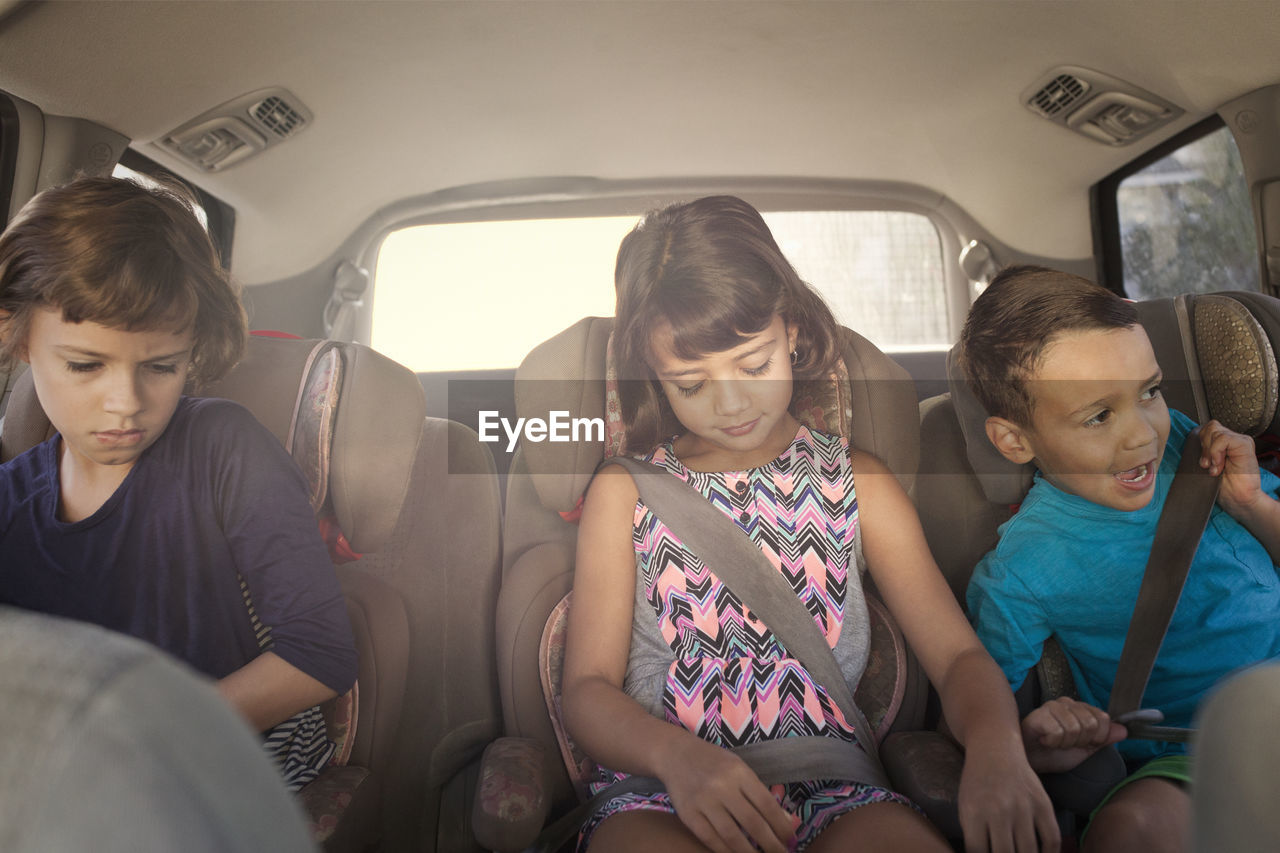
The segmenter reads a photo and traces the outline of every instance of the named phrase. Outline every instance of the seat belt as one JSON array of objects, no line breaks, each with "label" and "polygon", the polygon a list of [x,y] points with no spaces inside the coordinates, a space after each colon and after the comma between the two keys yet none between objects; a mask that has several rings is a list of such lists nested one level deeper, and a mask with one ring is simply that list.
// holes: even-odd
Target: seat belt
[{"label": "seat belt", "polygon": [[627,457],[609,459],[630,471],[643,501],[721,580],[774,632],[785,648],[817,679],[854,729],[859,742],[868,759],[863,778],[851,779],[884,787],[890,786],[881,766],[873,730],[855,702],[832,651],[813,618],[789,584],[742,529],[685,482],[657,466]]},{"label": "seat belt", "polygon": [[[743,760],[766,785],[823,778],[838,779],[891,788],[880,761],[873,730],[858,708],[831,649],[821,631],[792,588],[744,531],[688,484],[656,465],[621,456],[608,459],[602,464],[618,463],[632,474],[642,501],[773,632],[784,648],[807,668],[854,728],[859,745],[827,737],[796,736],[742,746],[729,750]],[[611,798],[629,793],[650,794],[666,791],[660,780],[651,777],[629,776],[604,788],[543,830],[526,853],[548,853],[557,850],[579,830],[587,817]]]},{"label": "seat belt", "polygon": [[1129,728],[1129,738],[1183,742],[1189,739],[1192,729],[1157,725],[1163,720],[1163,713],[1154,709],[1141,709],[1141,702],[1156,657],[1183,589],[1187,575],[1217,496],[1220,480],[1200,467],[1201,443],[1197,432],[1192,432],[1183,446],[1181,459],[1162,510],[1118,665],[1108,710],[1112,720]]}]

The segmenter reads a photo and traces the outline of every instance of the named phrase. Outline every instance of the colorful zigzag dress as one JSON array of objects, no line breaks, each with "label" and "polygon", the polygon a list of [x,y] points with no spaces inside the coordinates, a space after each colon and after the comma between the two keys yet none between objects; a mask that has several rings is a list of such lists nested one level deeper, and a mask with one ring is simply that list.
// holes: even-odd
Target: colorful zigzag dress
[{"label": "colorful zigzag dress", "polygon": [[[789,656],[771,632],[660,520],[638,501],[632,527],[636,559],[636,605],[625,691],[654,715],[692,731],[708,742],[729,747],[793,736],[827,736],[857,742],[852,725],[801,664]],[[860,578],[861,557],[857,503],[846,440],[802,427],[786,451],[766,465],[743,471],[701,473],[684,468],[668,442],[646,458],[686,482],[737,522],[789,582],[824,633],[852,687],[867,664],[869,621]],[[877,787],[845,781],[815,780],[772,786],[775,796],[798,820],[794,850],[802,850],[835,818],[863,804],[891,801],[912,805],[903,796]],[[653,795],[625,794],[611,799],[590,818],[581,836],[580,849],[586,845],[594,828],[609,815],[628,810],[674,811],[666,793]],[[593,792],[627,775],[602,769]]]}]

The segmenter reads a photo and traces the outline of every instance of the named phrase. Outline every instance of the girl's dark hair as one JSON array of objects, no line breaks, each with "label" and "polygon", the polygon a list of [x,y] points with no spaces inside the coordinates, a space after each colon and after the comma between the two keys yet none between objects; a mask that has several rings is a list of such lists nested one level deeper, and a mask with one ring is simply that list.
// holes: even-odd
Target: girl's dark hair
[{"label": "girl's dark hair", "polygon": [[60,310],[63,321],[74,323],[89,321],[125,331],[192,330],[193,339],[191,380],[201,384],[221,377],[239,360],[244,350],[247,333],[245,314],[238,293],[220,264],[213,242],[194,214],[196,202],[186,187],[166,180],[151,188],[121,178],[85,178],[40,192],[28,202],[0,236],[0,315],[7,313],[7,320],[0,320],[0,366],[9,364],[25,350],[33,310],[44,308]]},{"label": "girl's dark hair", "polygon": [[1003,417],[1021,426],[1030,426],[1034,400],[1028,386],[1045,350],[1055,336],[1066,332],[1131,328],[1139,323],[1135,306],[1114,293],[1079,276],[1029,264],[1002,269],[973,304],[961,334],[960,362],[977,396],[991,416]]},{"label": "girl's dark hair", "polygon": [[653,331],[667,323],[671,329],[676,356],[689,360],[733,348],[768,327],[776,314],[798,329],[794,375],[800,381],[827,378],[838,359],[837,324],[820,296],[802,281],[782,253],[759,212],[743,200],[730,196],[714,196],[649,212],[621,243],[615,273],[617,300],[614,343],[621,405],[629,452],[643,452],[678,430],[650,363]]}]

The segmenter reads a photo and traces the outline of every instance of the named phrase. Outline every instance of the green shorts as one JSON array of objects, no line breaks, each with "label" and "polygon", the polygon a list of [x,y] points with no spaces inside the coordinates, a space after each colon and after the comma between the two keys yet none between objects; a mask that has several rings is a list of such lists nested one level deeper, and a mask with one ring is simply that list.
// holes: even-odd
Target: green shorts
[{"label": "green shorts", "polygon": [[1097,814],[1122,788],[1140,779],[1153,777],[1170,779],[1185,786],[1191,782],[1191,757],[1185,753],[1157,757],[1144,764],[1112,788],[1089,816],[1089,822],[1080,837],[1081,842]]}]

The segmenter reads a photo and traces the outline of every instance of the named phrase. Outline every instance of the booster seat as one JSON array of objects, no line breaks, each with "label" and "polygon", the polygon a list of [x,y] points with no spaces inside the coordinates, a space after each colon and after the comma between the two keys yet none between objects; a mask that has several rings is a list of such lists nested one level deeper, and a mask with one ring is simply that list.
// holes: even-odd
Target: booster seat
[{"label": "booster seat", "polygon": [[[1280,300],[1259,294],[1230,292],[1151,300],[1134,303],[1164,375],[1161,387],[1168,404],[1200,422],[1214,417],[1233,430],[1261,440],[1259,448],[1280,429],[1280,414],[1277,410],[1277,366],[1273,342],[1280,331]],[[997,527],[1011,517],[1032,483],[1034,464],[1015,465],[998,453],[985,436],[986,414],[957,363],[958,344],[947,357],[950,392],[921,402],[922,454],[916,499],[926,537],[938,563],[963,606],[970,575],[980,558],[997,545]],[[1044,780],[1058,807],[1076,814],[1087,814],[1109,787],[1123,777],[1123,765],[1114,749],[1102,750],[1075,772]],[[1016,694],[1022,714],[1055,696],[1077,695],[1065,655],[1051,638],[1034,673]]]},{"label": "booster seat", "polygon": [[[456,629],[457,640],[471,649],[461,661],[465,671],[447,700],[431,694],[445,683],[444,644],[436,636],[451,612],[488,600],[482,612],[491,612],[498,570],[498,509],[492,457],[461,425],[425,417],[424,394],[415,374],[361,344],[251,336],[244,360],[220,381],[193,393],[230,398],[246,406],[290,450],[312,487],[312,502],[319,515],[334,522],[330,549],[360,560],[337,566],[360,656],[356,694],[326,703],[331,735],[340,742],[339,761],[299,794],[312,820],[312,836],[328,850],[361,850],[381,838],[390,850],[419,845],[419,836],[436,828],[396,822],[437,816],[442,792],[496,729],[496,703],[491,664],[491,623],[482,617]],[[53,434],[27,374],[18,380],[0,438],[0,459],[6,460]],[[466,554],[453,554],[441,525],[469,536]],[[432,589],[448,571],[469,574],[456,588]]]},{"label": "booster seat", "polygon": [[[569,417],[603,418],[611,424],[603,440],[520,443],[509,474],[504,535],[504,572],[498,607],[499,676],[506,737],[488,748],[474,813],[477,838],[489,850],[520,850],[531,844],[548,815],[562,814],[582,799],[591,764],[572,744],[558,725],[558,687],[567,597],[572,584],[577,527],[569,522],[601,460],[621,450],[620,411],[610,392],[608,345],[613,319],[589,316],[532,350],[516,373],[517,416],[546,418],[551,411],[566,411]],[[910,491],[919,455],[915,387],[908,373],[856,333],[841,329],[842,376],[810,387],[796,384],[802,419],[848,437],[852,446],[873,453],[886,462]],[[926,721],[927,683],[885,611],[873,616],[873,657],[856,696],[880,737],[892,731],[921,729]],[[882,756],[896,783],[904,769],[929,773],[910,757],[895,759],[894,749],[882,745]],[[944,774],[958,774],[959,758],[954,749],[946,754]],[[929,779],[922,786],[948,787]]]}]

